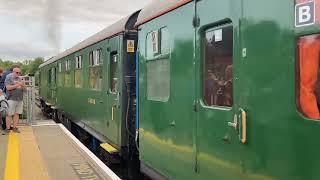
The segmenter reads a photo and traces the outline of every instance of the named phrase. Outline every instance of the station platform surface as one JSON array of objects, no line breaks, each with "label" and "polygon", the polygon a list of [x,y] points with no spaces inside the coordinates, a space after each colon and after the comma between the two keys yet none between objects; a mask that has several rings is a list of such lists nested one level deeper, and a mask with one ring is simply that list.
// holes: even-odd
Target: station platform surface
[{"label": "station platform surface", "polygon": [[56,124],[52,121],[46,121],[41,123],[39,122],[31,126],[24,125],[18,126],[22,133],[16,133],[12,132],[8,135],[0,135],[0,179],[9,180],[81,180],[86,179],[91,180],[120,179],[112,171],[82,144],[61,124]]}]

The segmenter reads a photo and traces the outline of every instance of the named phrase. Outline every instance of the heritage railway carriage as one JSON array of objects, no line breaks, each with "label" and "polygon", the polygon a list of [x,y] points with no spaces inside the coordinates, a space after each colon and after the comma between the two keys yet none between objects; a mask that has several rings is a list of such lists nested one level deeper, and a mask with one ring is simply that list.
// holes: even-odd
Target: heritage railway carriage
[{"label": "heritage railway carriage", "polygon": [[[72,131],[74,131],[73,124],[76,124],[95,137],[91,140],[93,145],[92,149],[97,149],[97,142],[106,143],[104,147],[113,154],[119,154],[127,160],[129,156],[130,141],[135,148],[135,120],[133,120],[135,113],[134,103],[135,97],[135,46],[137,39],[137,32],[132,30],[137,18],[138,11],[105,29],[68,50],[54,57],[43,63],[40,67],[40,93],[43,110],[54,118],[66,125]],[[84,137],[80,137],[84,142]]]},{"label": "heritage railway carriage", "polygon": [[41,94],[44,110],[56,116],[62,121],[66,119],[81,126],[102,142],[107,142],[119,151],[119,155],[134,167],[139,167],[142,172],[155,179],[320,179],[320,161],[318,157],[320,146],[320,121],[319,105],[320,97],[319,63],[320,45],[320,0],[270,0],[266,1],[246,0],[172,0],[168,1],[156,0],[146,7],[58,56],[44,63],[41,67]]}]

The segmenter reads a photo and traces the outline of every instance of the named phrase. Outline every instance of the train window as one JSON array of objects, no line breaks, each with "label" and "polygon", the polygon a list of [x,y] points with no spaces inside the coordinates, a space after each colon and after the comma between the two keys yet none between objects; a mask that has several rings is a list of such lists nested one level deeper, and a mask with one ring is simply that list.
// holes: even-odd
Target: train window
[{"label": "train window", "polygon": [[51,88],[52,78],[52,69],[51,69],[49,70],[48,71],[48,79],[49,85]]},{"label": "train window", "polygon": [[90,89],[97,90],[101,90],[102,88],[102,67],[100,66],[102,63],[101,52],[103,51],[100,49],[96,49],[98,50],[91,51],[89,55],[89,66],[91,66],[89,70],[89,81]]},{"label": "train window", "polygon": [[101,90],[102,88],[102,66],[98,66],[94,67],[90,67],[89,72],[90,89],[97,90]]},{"label": "train window", "polygon": [[75,65],[76,69],[81,69],[82,67],[82,56],[77,56],[75,59]]},{"label": "train window", "polygon": [[65,68],[64,81],[65,87],[71,87],[71,80],[70,65],[70,61],[69,59],[65,61]]},{"label": "train window", "polygon": [[209,29],[205,31],[205,34],[203,38],[204,55],[204,59],[203,88],[203,96],[205,104],[209,106],[220,106],[231,107],[233,104],[233,72],[232,68],[233,50],[233,25],[226,25],[221,27]]},{"label": "train window", "polygon": [[51,83],[54,87],[56,83],[56,69],[54,66],[51,71],[51,78],[52,76],[51,80],[53,81]]},{"label": "train window", "polygon": [[160,101],[164,101],[162,102],[168,101],[168,100],[170,96],[170,63],[169,59],[161,59],[159,60],[148,61],[147,64],[147,99],[149,100]]},{"label": "train window", "polygon": [[152,38],[152,34],[150,33],[148,33],[146,39],[146,58],[149,59],[153,58],[154,56],[153,49]]},{"label": "train window", "polygon": [[75,87],[77,88],[81,88],[82,86],[82,79],[81,76],[82,78],[81,73],[82,73],[81,69],[76,69],[75,72]]},{"label": "train window", "polygon": [[102,62],[103,62],[101,57],[102,49],[98,49],[98,50],[91,51],[89,55],[89,65],[92,66],[96,66],[102,64]]},{"label": "train window", "polygon": [[69,59],[65,61],[65,70],[68,71],[70,70],[70,60]]},{"label": "train window", "polygon": [[62,73],[58,73],[58,77],[57,82],[58,80],[58,86],[61,87],[63,86],[64,78],[64,74]]},{"label": "train window", "polygon": [[67,71],[64,75],[64,81],[65,87],[71,87],[71,75],[69,71]]},{"label": "train window", "polygon": [[62,62],[58,63],[58,72],[62,72],[62,63],[60,63]]},{"label": "train window", "polygon": [[75,87],[77,88],[81,88],[82,86],[82,75],[81,77],[82,69],[81,71],[82,65],[82,56],[76,56],[75,61]]},{"label": "train window", "polygon": [[165,54],[169,53],[170,47],[170,45],[169,40],[170,42],[169,32],[167,27],[163,27],[165,28],[161,28],[160,30],[161,34],[160,32],[161,38],[160,42],[161,44],[161,54]]},{"label": "train window", "polygon": [[118,67],[118,58],[117,54],[113,54],[112,56],[111,54],[110,71],[110,84],[111,92],[118,92],[118,82],[119,84],[117,75]]},{"label": "train window", "polygon": [[98,64],[101,64],[99,65],[103,64],[102,53],[102,49],[98,49],[97,51],[97,55],[95,56],[97,56],[97,60]]},{"label": "train window", "polygon": [[94,62],[93,56],[94,58],[93,53],[95,51],[91,51],[89,54],[89,65],[92,66],[93,66]]},{"label": "train window", "polygon": [[163,27],[158,30],[155,30],[148,33],[146,39],[146,54],[147,60],[149,60],[153,59],[157,56],[159,55],[168,54],[170,50],[170,41],[169,32],[167,27]]},{"label": "train window", "polygon": [[297,60],[296,76],[298,82],[296,86],[297,88],[296,92],[297,98],[297,105],[299,110],[307,117],[313,119],[320,119],[319,106],[320,108],[320,73],[319,69],[320,53],[320,35],[310,35],[308,36],[304,36],[299,39],[297,43],[297,53],[298,51]]}]

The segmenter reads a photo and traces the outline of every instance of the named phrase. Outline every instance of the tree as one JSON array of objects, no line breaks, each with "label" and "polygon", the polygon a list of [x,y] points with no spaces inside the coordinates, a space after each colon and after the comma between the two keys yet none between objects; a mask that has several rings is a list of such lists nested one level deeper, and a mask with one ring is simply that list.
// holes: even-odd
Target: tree
[{"label": "tree", "polygon": [[14,64],[16,64],[20,66],[22,72],[22,76],[23,75],[31,74],[34,75],[38,69],[40,64],[42,64],[44,62],[44,58],[40,57],[37,57],[37,58],[30,60],[25,60],[21,62],[15,62],[8,60],[4,60],[0,58],[0,68],[4,69],[4,70],[8,69]]},{"label": "tree", "polygon": [[38,70],[40,65],[44,62],[44,58],[40,57],[35,58],[33,61],[32,61],[29,63],[28,68],[28,73],[31,74],[35,74],[37,70]]}]

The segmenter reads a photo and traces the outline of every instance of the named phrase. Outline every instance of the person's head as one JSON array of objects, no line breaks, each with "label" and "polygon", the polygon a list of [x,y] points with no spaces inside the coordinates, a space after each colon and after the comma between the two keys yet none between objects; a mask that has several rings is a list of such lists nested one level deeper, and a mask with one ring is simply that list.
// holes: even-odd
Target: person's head
[{"label": "person's head", "polygon": [[14,68],[19,68],[21,67],[17,64],[13,64],[10,68],[10,69],[8,70],[13,71]]},{"label": "person's head", "polygon": [[3,69],[1,67],[0,69],[0,75],[4,74],[3,73]]},{"label": "person's head", "polygon": [[233,71],[232,66],[233,65],[228,65],[225,70],[225,80],[232,80]]},{"label": "person's head", "polygon": [[14,78],[17,77],[21,75],[21,69],[19,68],[14,68],[12,72]]}]

